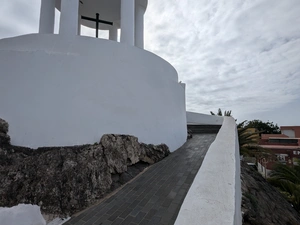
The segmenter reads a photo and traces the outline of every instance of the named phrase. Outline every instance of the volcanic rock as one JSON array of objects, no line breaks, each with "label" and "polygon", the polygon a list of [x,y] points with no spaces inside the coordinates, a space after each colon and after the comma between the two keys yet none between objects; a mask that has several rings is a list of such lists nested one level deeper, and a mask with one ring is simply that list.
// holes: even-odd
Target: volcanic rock
[{"label": "volcanic rock", "polygon": [[256,170],[249,166],[245,162],[241,162],[241,176],[243,199],[242,197],[242,201],[243,225],[300,225],[300,215],[292,206],[281,194],[278,190],[269,184]]},{"label": "volcanic rock", "polygon": [[102,136],[100,144],[66,147],[53,147],[39,148],[36,150],[13,146],[0,147],[0,207],[10,207],[20,203],[35,204],[40,205],[43,213],[61,215],[71,215],[93,204],[97,201],[116,188],[130,180],[146,167],[150,164],[157,162],[167,156],[170,152],[167,146],[163,144],[156,146],[139,143],[137,137],[126,135],[115,135],[110,134]]}]

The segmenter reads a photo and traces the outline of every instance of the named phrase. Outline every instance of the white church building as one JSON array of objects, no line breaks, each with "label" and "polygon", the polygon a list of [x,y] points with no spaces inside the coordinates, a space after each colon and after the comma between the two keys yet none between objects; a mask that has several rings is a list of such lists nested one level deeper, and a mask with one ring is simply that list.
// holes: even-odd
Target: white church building
[{"label": "white church building", "polygon": [[[0,117],[6,120],[10,125],[9,134],[12,140],[12,144],[35,148],[42,146],[61,146],[85,144],[90,144],[99,141],[102,135],[109,133],[135,135],[142,142],[155,144],[166,143],[173,152],[186,141],[187,132],[186,128],[185,85],[178,82],[178,76],[176,70],[167,61],[152,53],[144,50],[144,14],[146,10],[148,1],[143,0],[41,0],[39,33],[24,35],[0,40]],[[80,29],[81,25],[95,29],[95,37],[102,30],[109,30],[109,40],[91,37],[81,36]],[[54,35],[55,8],[60,11],[59,33]]]},{"label": "white church building", "polygon": [[[9,133],[12,144],[34,148],[45,146],[62,146],[92,144],[99,141],[103,134],[123,134],[137,136],[141,142],[155,144],[166,143],[172,152],[185,143],[187,136],[187,125],[222,125],[214,141],[211,145],[181,207],[175,224],[214,224],[225,224],[238,225],[242,223],[241,204],[240,160],[238,138],[235,120],[230,117],[219,117],[190,112],[186,112],[185,97],[185,84],[178,82],[178,73],[167,61],[152,53],[144,50],[144,16],[147,6],[148,0],[41,0],[39,32],[0,40],[0,117],[9,123]],[[80,29],[83,25],[95,29],[95,37],[82,36]],[[56,9],[60,10],[59,32],[54,34],[55,14]],[[96,38],[103,29],[109,32],[109,40]]]}]

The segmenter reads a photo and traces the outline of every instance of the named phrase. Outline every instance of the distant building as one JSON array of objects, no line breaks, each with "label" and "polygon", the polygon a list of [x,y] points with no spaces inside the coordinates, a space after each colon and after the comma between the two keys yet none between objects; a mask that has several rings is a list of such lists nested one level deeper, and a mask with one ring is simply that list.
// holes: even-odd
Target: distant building
[{"label": "distant building", "polygon": [[292,166],[297,163],[297,160],[300,160],[300,126],[283,126],[280,127],[282,134],[262,134],[259,143],[260,146],[273,152],[276,156],[276,160],[272,160],[264,158],[258,160],[258,170],[264,177],[268,177],[273,167],[276,162],[280,162],[286,165]]},{"label": "distant building", "polygon": [[282,133],[286,135],[291,138],[300,138],[300,126],[281,126],[280,128]]}]

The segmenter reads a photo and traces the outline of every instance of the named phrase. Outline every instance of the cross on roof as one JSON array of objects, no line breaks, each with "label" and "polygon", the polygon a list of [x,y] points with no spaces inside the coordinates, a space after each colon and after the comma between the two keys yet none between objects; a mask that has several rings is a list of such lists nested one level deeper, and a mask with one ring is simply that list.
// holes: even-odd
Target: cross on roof
[{"label": "cross on roof", "polygon": [[81,16],[81,19],[87,20],[91,21],[96,22],[96,38],[98,38],[99,23],[107,24],[109,25],[113,25],[113,22],[106,21],[104,20],[100,20],[99,17],[99,13],[96,13],[96,18],[92,18],[84,16]]}]

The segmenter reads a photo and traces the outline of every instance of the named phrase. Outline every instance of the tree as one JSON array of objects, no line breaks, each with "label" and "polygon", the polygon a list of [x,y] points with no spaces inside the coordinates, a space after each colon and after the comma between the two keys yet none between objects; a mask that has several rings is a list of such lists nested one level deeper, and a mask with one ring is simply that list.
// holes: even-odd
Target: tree
[{"label": "tree", "polygon": [[267,158],[272,159],[275,157],[273,153],[269,150],[261,147],[259,145],[259,136],[260,132],[259,132],[255,129],[237,127],[238,133],[238,138],[240,150],[240,155],[251,157],[255,157],[256,159],[263,158]]},{"label": "tree", "polygon": [[277,124],[275,124],[272,122],[264,122],[260,120],[256,120],[248,121],[246,120],[238,125],[239,128],[239,126],[242,128],[256,128],[260,133],[271,134],[279,134],[281,133],[280,129]]},{"label": "tree", "polygon": [[[275,157],[273,153],[269,150],[263,148],[259,146],[259,138],[260,134],[264,131],[262,128],[276,132],[276,128],[280,131],[277,125],[278,124],[274,125],[273,122],[269,122],[265,123],[259,120],[248,121],[246,120],[236,125],[238,126],[237,127],[238,133],[238,138],[240,150],[240,155],[255,157],[256,159],[261,158],[269,158],[273,159]],[[217,115],[214,112],[210,111],[211,115],[223,116],[222,110],[219,107]],[[231,110],[227,111],[224,111],[224,116],[231,116]]]},{"label": "tree", "polygon": [[238,128],[238,138],[240,150],[240,154],[246,156],[255,156],[255,154],[254,153],[258,151],[259,146],[258,145],[258,140],[259,136],[258,132],[249,130],[248,128]]},{"label": "tree", "polygon": [[[266,155],[270,155],[270,153],[266,151],[258,145],[259,137],[259,132],[255,129],[250,129],[247,127],[245,127],[245,123],[248,121],[243,121],[243,122],[237,125],[238,134],[238,138],[240,149],[240,154],[245,156],[249,156],[258,158],[263,155],[266,156]],[[211,115],[223,116],[222,110],[219,107],[217,115],[214,112],[210,111]],[[227,111],[224,111],[224,116],[231,116],[231,110]]]},{"label": "tree", "polygon": [[295,209],[300,212],[300,168],[299,164],[292,167],[290,167],[286,165],[278,163],[274,168],[275,169],[271,172],[270,177],[268,180],[271,184],[279,188],[282,194],[286,197],[288,201],[292,203]]},{"label": "tree", "polygon": [[[223,115],[222,111],[219,107],[218,112],[216,115],[214,112],[210,111],[211,115],[223,116]],[[227,111],[224,111],[224,116],[231,116],[231,110]]]}]

